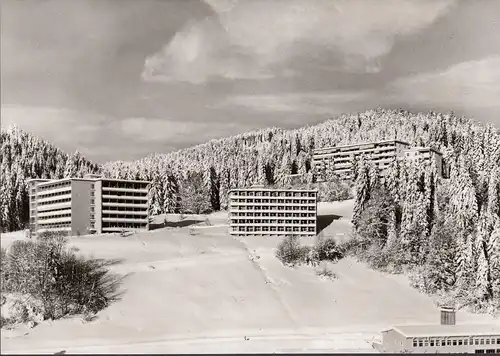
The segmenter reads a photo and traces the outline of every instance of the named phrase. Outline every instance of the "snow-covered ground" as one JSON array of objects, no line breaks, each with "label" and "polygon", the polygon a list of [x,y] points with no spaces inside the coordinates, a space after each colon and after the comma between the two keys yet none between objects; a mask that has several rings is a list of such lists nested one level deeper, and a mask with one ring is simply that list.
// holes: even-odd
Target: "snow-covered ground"
[{"label": "snow-covered ground", "polygon": [[[374,352],[369,343],[379,338],[380,331],[395,324],[416,323],[439,323],[439,315],[430,298],[412,289],[403,276],[393,276],[374,271],[349,258],[329,266],[339,277],[334,281],[321,279],[311,267],[286,268],[274,256],[274,249],[279,240],[267,237],[230,237],[225,226],[197,230],[194,234],[189,233],[192,226],[170,227],[124,237],[115,235],[72,238],[70,243],[82,253],[96,257],[118,259],[122,261],[111,267],[116,273],[127,274],[123,286],[124,294],[122,299],[101,312],[95,321],[84,323],[78,318],[43,323],[32,329],[2,330],[1,353],[54,353],[65,349],[69,353],[101,353],[262,352]],[[319,212],[330,224],[321,233],[326,236],[348,236],[352,201],[337,203],[319,204]],[[459,323],[479,323],[491,320],[489,316],[458,312],[457,319]],[[218,213],[208,216],[210,225],[227,225],[227,213]],[[186,216],[183,220],[205,220],[205,216]],[[167,221],[181,220],[170,214]]]}]

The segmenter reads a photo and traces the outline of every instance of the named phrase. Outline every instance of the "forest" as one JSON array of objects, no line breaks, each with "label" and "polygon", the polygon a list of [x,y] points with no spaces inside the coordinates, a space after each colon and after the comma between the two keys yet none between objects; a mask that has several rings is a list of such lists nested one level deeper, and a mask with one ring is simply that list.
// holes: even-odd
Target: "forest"
[{"label": "forest", "polygon": [[340,115],[319,124],[291,130],[270,128],[215,140],[186,149],[164,154],[156,153],[136,161],[118,161],[97,165],[86,159],[78,152],[68,155],[46,142],[15,127],[2,131],[1,165],[3,182],[0,198],[1,231],[24,229],[28,220],[26,179],[31,177],[54,178],[77,176],[90,172],[113,178],[143,179],[151,181],[151,214],[171,212],[208,212],[227,209],[227,192],[232,188],[259,184],[279,186],[291,185],[290,174],[301,174],[302,184],[317,185],[323,200],[337,200],[349,198],[349,186],[327,172],[330,182],[318,184],[314,181],[317,174],[311,165],[312,149],[326,146],[394,139],[405,141],[414,146],[431,146],[440,151],[449,170],[449,178],[443,179],[428,165],[417,163],[394,162],[386,178],[381,180],[376,169],[363,159],[356,162],[353,184],[355,188],[354,236],[352,248],[375,268],[408,272],[415,287],[427,292],[442,295],[443,300],[449,297],[478,310],[499,308],[500,296],[500,131],[495,127],[449,113],[426,112],[414,113],[402,110],[375,109],[364,112]]}]

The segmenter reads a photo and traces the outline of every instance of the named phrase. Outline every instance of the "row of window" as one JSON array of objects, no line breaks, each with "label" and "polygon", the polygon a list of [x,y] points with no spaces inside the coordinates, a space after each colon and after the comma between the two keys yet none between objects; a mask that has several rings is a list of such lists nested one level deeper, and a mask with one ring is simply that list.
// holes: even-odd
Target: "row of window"
[{"label": "row of window", "polygon": [[146,212],[147,210],[147,208],[139,207],[124,207],[120,206],[118,207],[114,206],[111,206],[103,208],[103,210],[114,211],[118,211],[137,212]]},{"label": "row of window", "polygon": [[250,212],[246,213],[240,212],[233,212],[232,214],[231,212],[231,217],[309,217],[313,218],[317,217],[315,213],[265,213],[267,212],[260,213],[256,213]]},{"label": "row of window", "polygon": [[103,222],[102,227],[105,228],[145,228],[147,225],[147,223],[141,223],[121,222]]},{"label": "row of window", "polygon": [[43,216],[39,216],[38,219],[40,221],[52,219],[67,217],[71,217],[71,212],[68,213],[55,215]]},{"label": "row of window", "polygon": [[50,193],[38,194],[38,199],[43,199],[52,197],[57,196],[71,194],[71,188],[68,189],[63,191],[54,192]]},{"label": "row of window", "polygon": [[49,205],[63,203],[70,202],[71,200],[71,198],[63,198],[65,199],[60,199],[43,202],[37,202],[37,204],[38,206]]},{"label": "row of window", "polygon": [[66,228],[71,226],[71,223],[69,222],[65,223],[52,223],[38,224],[38,227],[41,228],[48,228],[53,229],[62,228]]},{"label": "row of window", "polygon": [[254,219],[250,220],[246,219],[231,219],[231,223],[238,224],[285,224],[289,225],[292,224],[303,225],[316,224],[316,220],[315,219],[307,220],[280,220]]},{"label": "row of window", "polygon": [[138,204],[142,205],[146,203],[145,202],[144,200],[135,200],[123,199],[119,199],[103,198],[102,201],[102,203],[107,203],[126,204]]},{"label": "row of window", "polygon": [[244,191],[246,190],[240,191],[236,190],[231,193],[238,196],[265,197],[316,197],[316,192],[303,192],[281,191]]},{"label": "row of window", "polygon": [[103,195],[123,196],[138,197],[147,197],[147,193],[143,192],[131,192],[113,191],[103,191]]},{"label": "row of window", "polygon": [[232,227],[232,231],[243,232],[315,232],[315,227],[293,227],[273,226],[254,226],[256,227],[248,226],[241,226],[237,227]]},{"label": "row of window", "polygon": [[251,210],[256,211],[254,210],[261,211],[269,210],[286,211],[316,211],[316,207],[314,206],[299,206],[301,207],[295,206],[254,206],[248,205],[246,206],[232,206],[231,209],[242,210]]},{"label": "row of window", "polygon": [[279,204],[312,204],[316,203],[316,199],[291,199],[287,200],[283,199],[271,199],[273,200],[265,199],[250,199],[252,198],[243,199],[239,198],[241,199],[232,199],[233,202],[246,203],[257,203],[270,204],[270,203],[274,204],[278,203]]},{"label": "row of window", "polygon": [[[59,206],[58,208],[46,209],[41,212],[45,213],[54,212],[54,211],[71,210],[68,208],[62,208],[62,210]],[[30,216],[35,216],[37,215],[37,211],[35,210],[31,210]]]},{"label": "row of window", "polygon": [[58,183],[45,184],[42,186],[38,186],[38,192],[43,191],[61,188],[69,186],[71,186],[71,181],[67,180],[69,181],[57,182]]},{"label": "row of window", "polygon": [[487,350],[481,349],[476,349],[475,352],[477,354],[485,354],[483,353],[490,354],[496,354],[494,353],[500,354],[500,348],[496,350],[496,352],[495,353],[495,349],[485,349]]},{"label": "row of window", "polygon": [[147,189],[148,184],[146,183],[132,182],[109,181],[104,180],[103,182],[102,180],[102,187],[105,188],[116,188],[135,189]]},{"label": "row of window", "polygon": [[496,344],[500,345],[500,337],[491,337],[471,338],[467,337],[467,338],[413,338],[413,347],[440,347],[444,346],[481,345],[492,345]]},{"label": "row of window", "polygon": [[[335,153],[340,154],[345,153],[347,154],[352,152],[369,151],[369,150],[374,151],[389,151],[394,150],[396,149],[395,144],[391,144],[387,145],[376,145],[362,146],[340,147],[331,147],[330,150],[326,150],[320,153],[327,154]],[[406,147],[408,146],[403,146]]]},{"label": "row of window", "polygon": [[123,219],[143,219],[145,218],[139,215],[128,215],[110,214],[103,214],[102,216],[103,220],[104,218]]}]

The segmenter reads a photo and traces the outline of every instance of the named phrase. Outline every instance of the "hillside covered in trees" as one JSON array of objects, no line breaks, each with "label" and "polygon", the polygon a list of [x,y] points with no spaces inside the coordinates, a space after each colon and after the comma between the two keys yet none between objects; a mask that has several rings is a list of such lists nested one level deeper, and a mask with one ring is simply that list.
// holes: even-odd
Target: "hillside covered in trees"
[{"label": "hillside covered in trees", "polygon": [[[450,170],[450,179],[441,179],[430,165],[394,162],[387,179],[381,181],[375,168],[362,159],[355,164],[356,206],[353,219],[355,238],[353,246],[360,256],[377,268],[409,271],[415,286],[429,293],[439,293],[478,308],[498,308],[500,297],[500,130],[452,114],[428,113],[411,113],[406,111],[377,109],[338,117],[317,125],[291,130],[271,128],[212,141],[190,148],[166,154],[154,154],[134,162],[109,162],[98,168],[79,155],[68,156],[47,143],[17,129],[2,131],[2,183],[1,208],[2,230],[7,231],[23,227],[27,220],[27,211],[25,179],[29,177],[58,177],[80,175],[88,171],[100,171],[104,176],[116,178],[143,179],[152,181],[151,198],[151,214],[171,212],[207,212],[227,208],[227,192],[232,188],[254,184],[289,185],[289,174],[302,174],[304,184],[314,184],[315,173],[311,166],[312,149],[325,146],[393,139],[397,138],[416,146],[431,146],[441,151]],[[325,189],[333,191],[342,185],[337,178],[326,172],[331,181]],[[342,191],[333,193],[337,198],[345,195]]]},{"label": "hillside covered in trees", "polygon": [[1,130],[1,172],[0,211],[0,224],[2,232],[18,230],[27,227],[29,219],[29,204],[27,180],[31,178],[38,178],[57,179],[72,176],[81,177],[86,173],[97,172],[99,167],[83,157],[80,153],[76,152],[72,155],[67,154],[49,143],[38,138],[15,127],[11,127],[7,130]]}]

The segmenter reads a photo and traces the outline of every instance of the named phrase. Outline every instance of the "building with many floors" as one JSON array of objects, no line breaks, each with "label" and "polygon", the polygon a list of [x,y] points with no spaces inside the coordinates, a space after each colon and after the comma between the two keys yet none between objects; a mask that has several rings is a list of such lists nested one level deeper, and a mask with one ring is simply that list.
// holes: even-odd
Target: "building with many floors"
[{"label": "building with many floors", "polygon": [[407,160],[417,160],[430,161],[435,163],[437,172],[442,176],[444,172],[443,161],[443,157],[442,153],[430,147],[413,147],[403,151],[403,158]]},{"label": "building with many floors", "polygon": [[62,230],[71,235],[79,235],[93,233],[99,233],[118,232],[124,230],[149,230],[149,182],[145,181],[112,179],[105,178],[95,175],[88,175],[83,178],[69,178],[54,180],[35,179],[29,180],[30,216],[29,230],[32,235],[46,231]]},{"label": "building with many floors", "polygon": [[496,354],[500,353],[500,324],[480,325],[482,324],[456,325],[455,320],[455,311],[450,308],[443,308],[441,311],[441,323],[434,325],[412,325],[398,326],[382,332],[382,340],[381,351],[389,353],[487,353]]},{"label": "building with many floors", "polygon": [[248,188],[234,189],[229,192],[229,204],[230,234],[239,236],[258,235],[270,235],[277,236],[290,235],[309,236],[317,234],[317,190],[272,189],[259,186]]},{"label": "building with many floors", "polygon": [[313,150],[313,155],[312,162],[317,171],[325,169],[332,170],[341,177],[347,179],[351,178],[353,160],[363,155],[367,159],[378,167],[383,176],[384,170],[389,167],[392,162],[397,159],[411,159],[434,160],[437,166],[439,174],[442,175],[442,154],[432,148],[420,147],[411,148],[409,143],[398,140],[388,140],[382,141],[341,146],[327,147]]}]

